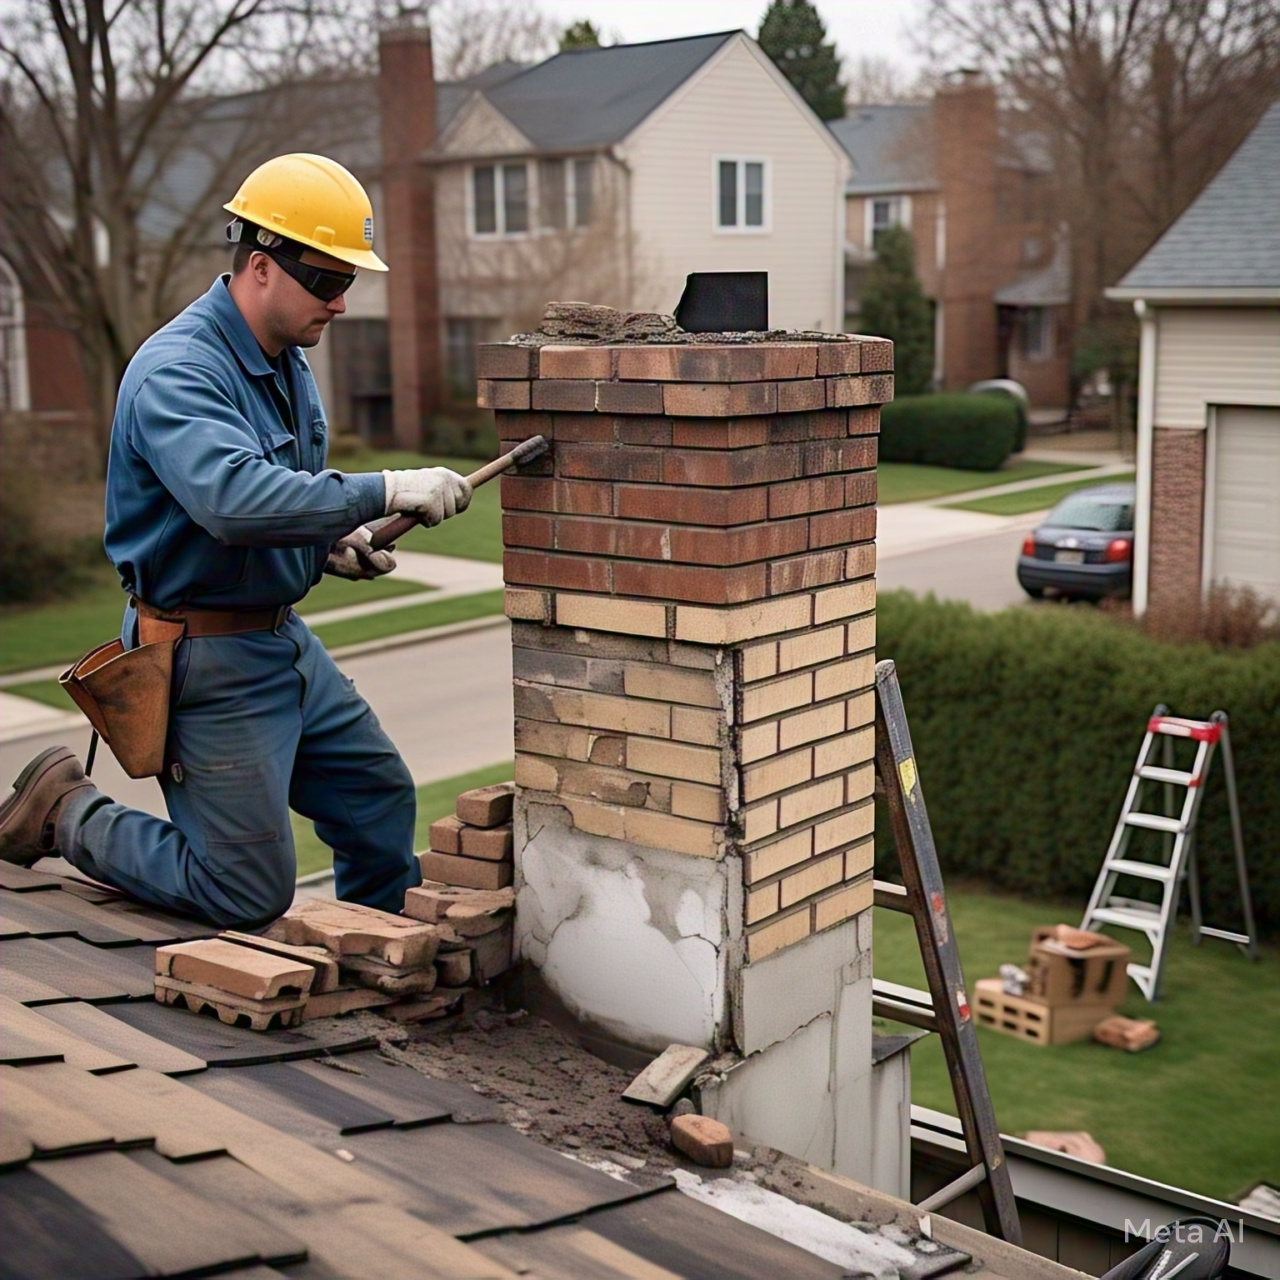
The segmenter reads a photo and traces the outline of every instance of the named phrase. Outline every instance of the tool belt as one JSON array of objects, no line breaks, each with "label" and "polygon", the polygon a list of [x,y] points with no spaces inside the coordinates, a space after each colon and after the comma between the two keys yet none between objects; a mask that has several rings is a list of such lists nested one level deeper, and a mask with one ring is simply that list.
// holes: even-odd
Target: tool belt
[{"label": "tool belt", "polygon": [[138,645],[128,650],[118,637],[88,652],[59,676],[59,682],[110,748],[129,777],[136,778],[156,776],[164,770],[175,650],[179,640],[274,630],[286,620],[291,607],[254,610],[159,609],[135,598],[134,604],[138,614]]}]

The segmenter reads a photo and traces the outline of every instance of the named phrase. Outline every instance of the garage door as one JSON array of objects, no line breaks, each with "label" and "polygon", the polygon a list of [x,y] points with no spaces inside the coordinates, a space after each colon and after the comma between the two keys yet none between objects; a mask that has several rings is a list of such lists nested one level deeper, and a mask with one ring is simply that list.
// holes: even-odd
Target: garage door
[{"label": "garage door", "polygon": [[1214,496],[1212,526],[1211,579],[1249,586],[1270,598],[1280,600],[1280,408],[1223,408],[1217,412],[1214,469]]}]

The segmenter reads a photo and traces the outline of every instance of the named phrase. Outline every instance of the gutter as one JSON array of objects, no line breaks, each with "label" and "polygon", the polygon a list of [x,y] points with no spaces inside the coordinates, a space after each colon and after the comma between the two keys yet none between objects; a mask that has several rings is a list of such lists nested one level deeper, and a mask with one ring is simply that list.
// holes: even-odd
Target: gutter
[{"label": "gutter", "polygon": [[1280,305],[1280,286],[1231,286],[1209,287],[1183,286],[1141,287],[1119,285],[1108,288],[1104,292],[1107,299],[1169,305],[1211,303],[1234,305]]}]

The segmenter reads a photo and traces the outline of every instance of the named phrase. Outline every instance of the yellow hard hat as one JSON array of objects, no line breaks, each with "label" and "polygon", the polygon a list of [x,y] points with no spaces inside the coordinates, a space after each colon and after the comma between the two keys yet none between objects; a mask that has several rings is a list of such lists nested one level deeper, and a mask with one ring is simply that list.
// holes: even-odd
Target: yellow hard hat
[{"label": "yellow hard hat", "polygon": [[360,182],[340,164],[325,157],[304,152],[279,156],[262,164],[245,179],[235,197],[223,207],[237,217],[360,268],[384,272],[388,268],[373,251],[373,222],[371,201]]}]

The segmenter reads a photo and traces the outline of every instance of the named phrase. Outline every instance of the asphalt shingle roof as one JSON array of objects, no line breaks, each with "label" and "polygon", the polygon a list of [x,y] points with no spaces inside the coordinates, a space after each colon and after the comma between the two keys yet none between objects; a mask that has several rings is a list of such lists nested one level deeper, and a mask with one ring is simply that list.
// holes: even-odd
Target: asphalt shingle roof
[{"label": "asphalt shingle roof", "polygon": [[1120,282],[1118,290],[1266,288],[1280,287],[1280,101],[1272,105],[1251,133],[1191,205]]},{"label": "asphalt shingle roof", "polygon": [[829,122],[828,126],[855,163],[847,187],[848,191],[866,194],[927,189],[937,184],[933,169],[930,123],[932,104],[894,104],[855,108],[848,116]]}]

